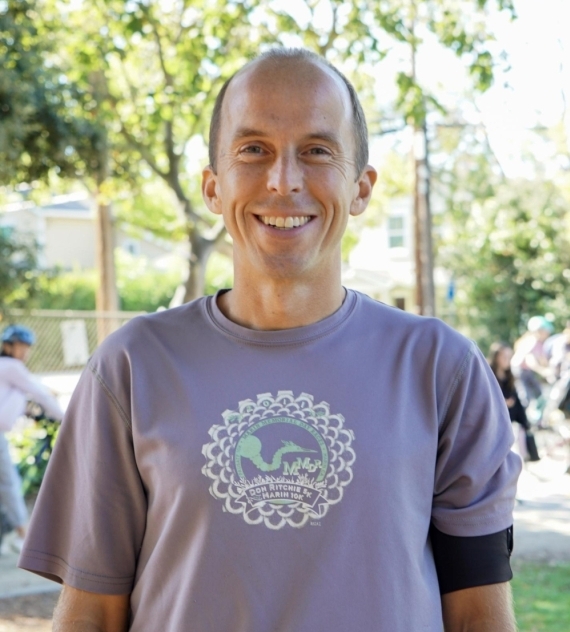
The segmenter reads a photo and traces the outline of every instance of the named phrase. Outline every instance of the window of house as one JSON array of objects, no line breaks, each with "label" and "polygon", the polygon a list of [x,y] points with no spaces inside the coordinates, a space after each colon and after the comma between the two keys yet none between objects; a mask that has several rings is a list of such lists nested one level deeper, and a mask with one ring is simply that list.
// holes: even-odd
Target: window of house
[{"label": "window of house", "polygon": [[388,218],[388,225],[389,247],[392,248],[400,248],[405,246],[405,224],[403,216],[392,216]]}]

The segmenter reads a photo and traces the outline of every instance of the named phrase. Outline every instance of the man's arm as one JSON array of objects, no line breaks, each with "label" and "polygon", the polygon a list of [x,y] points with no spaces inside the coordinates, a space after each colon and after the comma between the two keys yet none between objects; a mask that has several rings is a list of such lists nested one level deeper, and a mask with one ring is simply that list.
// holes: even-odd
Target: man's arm
[{"label": "man's arm", "polygon": [[52,632],[126,632],[128,623],[129,603],[130,595],[108,595],[86,592],[64,585],[54,613]]},{"label": "man's arm", "polygon": [[509,583],[499,583],[450,592],[442,595],[442,607],[445,632],[517,632],[513,608],[511,591]]}]

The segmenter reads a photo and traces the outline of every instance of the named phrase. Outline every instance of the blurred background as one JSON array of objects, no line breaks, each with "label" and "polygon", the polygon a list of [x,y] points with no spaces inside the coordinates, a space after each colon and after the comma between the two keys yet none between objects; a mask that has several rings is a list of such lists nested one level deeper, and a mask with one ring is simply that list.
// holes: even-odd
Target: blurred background
[{"label": "blurred background", "polygon": [[[207,164],[208,126],[215,97],[223,82],[246,61],[272,46],[303,46],[323,55],[347,75],[361,96],[370,129],[371,162],[379,172],[379,182],[368,211],[350,223],[342,245],[343,283],[400,309],[441,318],[477,342],[484,353],[499,339],[511,345],[526,334],[529,319],[540,314],[550,325],[552,334],[563,332],[570,315],[570,3],[565,0],[228,0],[0,0],[0,326],[16,322],[31,326],[39,337],[28,365],[66,402],[89,355],[106,335],[137,314],[168,308],[232,284],[232,243],[216,216],[209,214],[200,196],[201,169]],[[558,553],[521,565],[521,578],[530,578],[520,602],[521,630],[570,630],[570,536],[568,532],[566,557]],[[530,486],[564,477],[568,439],[560,429],[546,434],[539,414],[533,418],[542,460],[527,465]],[[570,522],[567,504],[562,506],[561,522]]]}]

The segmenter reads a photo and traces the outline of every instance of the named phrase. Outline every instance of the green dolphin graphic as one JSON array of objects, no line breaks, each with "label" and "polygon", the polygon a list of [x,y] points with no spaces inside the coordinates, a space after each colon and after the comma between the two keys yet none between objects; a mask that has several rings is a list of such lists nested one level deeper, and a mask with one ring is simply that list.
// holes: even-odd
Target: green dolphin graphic
[{"label": "green dolphin graphic", "polygon": [[271,463],[266,463],[261,456],[262,444],[260,440],[252,434],[240,442],[237,449],[238,456],[249,459],[258,469],[264,472],[268,472],[276,470],[281,466],[283,455],[287,453],[297,453],[318,452],[315,450],[303,448],[291,441],[282,440],[283,446],[277,450],[273,456]]}]

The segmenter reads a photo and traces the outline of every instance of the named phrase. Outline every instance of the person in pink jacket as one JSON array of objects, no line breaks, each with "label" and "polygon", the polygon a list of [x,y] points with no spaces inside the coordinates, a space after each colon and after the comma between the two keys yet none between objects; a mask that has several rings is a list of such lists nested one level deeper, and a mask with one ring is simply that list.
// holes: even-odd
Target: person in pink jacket
[{"label": "person in pink jacket", "polygon": [[1,338],[2,344],[0,358],[0,506],[9,530],[13,530],[14,534],[10,541],[11,548],[20,551],[25,533],[27,520],[27,511],[21,490],[21,480],[11,460],[8,442],[5,436],[14,426],[18,418],[24,414],[27,401],[32,400],[41,406],[48,416],[58,420],[62,418],[63,412],[57,400],[44,385],[29,372],[25,365],[35,338],[33,331],[21,325],[10,325],[4,331]]}]

